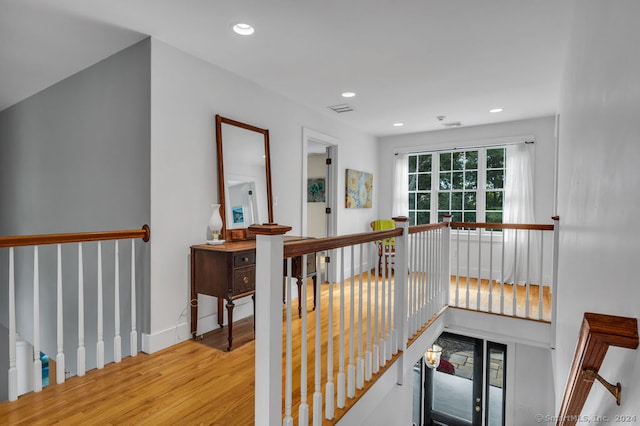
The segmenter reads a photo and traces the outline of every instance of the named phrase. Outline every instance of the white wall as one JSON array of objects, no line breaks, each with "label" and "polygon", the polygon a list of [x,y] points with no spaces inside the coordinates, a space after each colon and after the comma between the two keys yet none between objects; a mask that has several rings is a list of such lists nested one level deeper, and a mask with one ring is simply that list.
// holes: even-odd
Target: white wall
[{"label": "white wall", "polygon": [[[145,39],[79,72],[0,112],[0,235],[24,235],[138,229],[150,221],[150,159],[150,131],[148,123],[150,115],[150,40]],[[56,246],[50,245],[39,248],[41,350],[50,355],[57,354],[56,323]],[[75,375],[78,340],[77,310],[77,245],[64,243],[62,250],[65,368]],[[27,342],[33,342],[33,248],[19,247],[15,249],[16,305],[16,330]],[[97,317],[97,243],[84,243],[83,247],[85,306],[85,338],[87,369],[96,367]],[[105,359],[106,363],[113,361],[114,311],[114,241],[102,243],[104,289],[103,294]],[[149,245],[139,240],[136,244],[137,273],[138,330],[146,331],[148,325]],[[130,242],[122,241],[120,245],[120,286],[121,332],[126,335],[130,329]],[[8,280],[0,278],[0,313],[8,313]],[[0,249],[0,277],[8,277],[8,249]],[[122,353],[129,354],[129,338],[122,338]],[[0,315],[0,321],[8,325],[8,316]]]},{"label": "white wall", "polygon": [[[640,229],[638,225],[640,144],[638,138],[640,134],[640,57],[634,53],[640,43],[640,27],[636,24],[640,12],[640,3],[633,0],[610,2],[584,0],[577,8],[563,80],[560,112],[559,167],[559,213],[561,226],[557,337],[557,359],[556,403],[559,408],[584,311],[589,311],[637,318],[639,313],[640,287],[637,282],[637,264],[640,257]],[[616,349],[609,351],[600,372],[602,376],[614,383],[620,380],[623,390],[621,407],[617,407],[614,399],[598,384],[594,384],[582,414],[607,416],[613,421],[615,415],[640,415],[640,351]]]},{"label": "white wall", "polygon": [[[329,117],[305,108],[261,87],[154,39],[152,43],[151,182],[151,225],[153,230],[151,268],[151,334],[145,337],[146,350],[151,352],[190,337],[188,324],[189,272],[189,246],[205,241],[210,204],[218,201],[214,115],[218,114],[270,130],[273,193],[278,202],[274,207],[274,218],[277,223],[294,227],[289,235],[301,235],[302,184],[306,184],[306,176],[302,177],[302,126],[333,136],[338,139],[339,169],[352,168],[377,173],[377,155],[374,138],[340,124]],[[346,210],[342,204],[337,207],[338,234],[362,230],[375,214],[374,209]],[[211,297],[200,299],[201,331],[216,327],[213,314],[217,308]],[[344,198],[344,172],[340,172],[337,190]],[[239,309],[238,318],[251,312],[250,303]]]}]

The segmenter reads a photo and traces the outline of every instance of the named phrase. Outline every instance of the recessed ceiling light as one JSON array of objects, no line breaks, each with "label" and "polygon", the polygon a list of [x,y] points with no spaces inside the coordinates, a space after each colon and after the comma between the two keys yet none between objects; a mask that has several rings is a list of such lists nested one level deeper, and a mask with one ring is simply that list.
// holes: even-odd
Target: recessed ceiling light
[{"label": "recessed ceiling light", "polygon": [[400,127],[404,126],[404,123],[400,122],[393,123],[393,126],[396,127]]},{"label": "recessed ceiling light", "polygon": [[347,98],[355,97],[356,95],[356,93],[347,91],[342,93],[341,96]]},{"label": "recessed ceiling light", "polygon": [[496,113],[501,112],[504,110],[501,108],[494,108],[496,109],[492,109],[488,112],[492,113]]},{"label": "recessed ceiling light", "polygon": [[255,30],[254,29],[251,25],[244,23],[238,23],[233,26],[233,31],[240,35],[249,35],[253,34]]}]

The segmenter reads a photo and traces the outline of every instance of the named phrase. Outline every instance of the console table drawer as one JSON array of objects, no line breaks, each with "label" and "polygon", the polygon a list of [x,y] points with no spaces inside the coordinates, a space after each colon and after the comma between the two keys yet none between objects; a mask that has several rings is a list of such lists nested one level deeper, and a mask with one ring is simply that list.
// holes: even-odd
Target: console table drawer
[{"label": "console table drawer", "polygon": [[240,252],[233,255],[233,264],[234,268],[243,267],[253,265],[255,265],[255,251]]},{"label": "console table drawer", "polygon": [[255,267],[249,267],[245,268],[237,269],[233,271],[233,285],[232,294],[237,295],[254,291],[255,289]]}]

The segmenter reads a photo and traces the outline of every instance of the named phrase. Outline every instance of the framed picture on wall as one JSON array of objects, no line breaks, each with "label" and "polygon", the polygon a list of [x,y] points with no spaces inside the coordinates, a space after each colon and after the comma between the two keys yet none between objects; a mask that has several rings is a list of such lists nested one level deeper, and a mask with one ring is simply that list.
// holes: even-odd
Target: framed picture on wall
[{"label": "framed picture on wall", "polygon": [[346,169],[346,191],[345,208],[372,208],[372,197],[373,175],[370,173],[350,169]]},{"label": "framed picture on wall", "polygon": [[325,191],[325,178],[309,178],[307,185],[307,202],[319,202],[321,203],[326,202]]}]

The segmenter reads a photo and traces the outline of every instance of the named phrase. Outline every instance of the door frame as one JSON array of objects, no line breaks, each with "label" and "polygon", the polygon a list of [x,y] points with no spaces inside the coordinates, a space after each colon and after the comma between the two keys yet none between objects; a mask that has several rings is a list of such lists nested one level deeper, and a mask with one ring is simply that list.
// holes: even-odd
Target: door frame
[{"label": "door frame", "polygon": [[[331,214],[328,214],[326,228],[327,236],[336,236],[338,220],[337,217],[338,195],[338,148],[339,140],[334,137],[309,128],[302,127],[302,160],[301,158],[302,169],[301,218],[301,231],[303,235],[307,232],[307,203],[306,201],[307,193],[308,153],[308,147],[309,141],[327,146],[329,156],[332,160],[332,164],[328,167],[327,176],[327,190],[328,194],[326,202],[326,206],[331,209]],[[337,268],[331,268],[328,270],[329,278],[335,280],[335,275],[337,272]]]},{"label": "door frame", "polygon": [[[474,344],[474,371],[473,398],[480,397],[480,402],[482,409],[480,413],[473,411],[473,424],[485,424],[488,414],[489,370],[489,350],[493,348],[502,350],[505,354],[504,363],[504,373],[506,377],[502,399],[502,414],[503,424],[511,424],[512,420],[511,398],[510,393],[512,393],[514,377],[513,364],[514,351],[515,347],[511,344],[486,336],[461,334],[457,331],[446,330],[442,335]],[[438,413],[432,419],[432,400],[431,400],[434,370],[427,368],[421,358],[422,377],[421,400],[421,422],[428,425],[433,420],[444,421],[453,426],[461,424],[468,424]],[[480,366],[478,369],[478,361]]]}]

